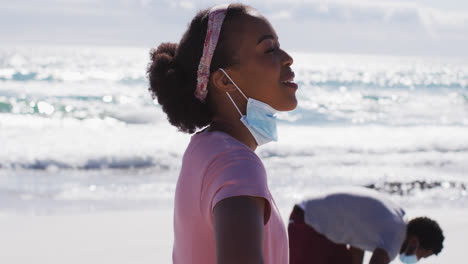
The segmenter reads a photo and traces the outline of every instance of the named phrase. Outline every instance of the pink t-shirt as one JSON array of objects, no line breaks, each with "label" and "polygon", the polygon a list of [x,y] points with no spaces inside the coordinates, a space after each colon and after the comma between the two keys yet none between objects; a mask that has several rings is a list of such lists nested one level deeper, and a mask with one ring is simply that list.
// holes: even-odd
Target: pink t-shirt
[{"label": "pink t-shirt", "polygon": [[268,202],[265,212],[264,239],[263,251],[266,264],[289,264],[287,233],[277,207],[268,189],[265,169],[261,161],[255,153],[245,145],[225,133],[219,132],[209,132],[205,131],[192,136],[190,143],[185,151],[181,170],[177,184],[175,198],[173,264],[216,264],[216,252],[212,214],[213,209],[217,203],[225,198],[244,195],[262,197]]}]

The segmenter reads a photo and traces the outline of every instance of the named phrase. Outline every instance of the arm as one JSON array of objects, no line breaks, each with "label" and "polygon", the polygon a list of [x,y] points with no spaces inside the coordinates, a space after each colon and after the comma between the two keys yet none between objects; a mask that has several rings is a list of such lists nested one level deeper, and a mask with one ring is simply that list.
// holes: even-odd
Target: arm
[{"label": "arm", "polygon": [[350,249],[351,257],[351,263],[354,264],[361,264],[363,263],[364,251],[358,248],[352,247],[352,245]]},{"label": "arm", "polygon": [[369,264],[386,264],[390,262],[390,260],[387,253],[384,249],[380,248],[376,248],[374,251],[370,261]]},{"label": "arm", "polygon": [[251,264],[264,264],[263,250],[264,228],[264,222],[265,198],[246,196],[237,196],[224,199],[216,204],[213,210],[213,216],[216,250],[216,264],[236,264],[240,263]]}]

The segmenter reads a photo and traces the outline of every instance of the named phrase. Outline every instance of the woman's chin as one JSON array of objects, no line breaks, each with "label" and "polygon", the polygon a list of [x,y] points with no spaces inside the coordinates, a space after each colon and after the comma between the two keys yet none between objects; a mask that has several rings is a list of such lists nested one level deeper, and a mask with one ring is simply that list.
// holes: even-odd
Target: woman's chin
[{"label": "woman's chin", "polygon": [[281,108],[276,110],[284,112],[295,110],[298,104],[298,102],[295,96],[289,100],[287,104],[283,104]]},{"label": "woman's chin", "polygon": [[291,108],[286,111],[291,111],[296,109],[298,104],[297,100],[294,100],[294,102],[291,106]]}]

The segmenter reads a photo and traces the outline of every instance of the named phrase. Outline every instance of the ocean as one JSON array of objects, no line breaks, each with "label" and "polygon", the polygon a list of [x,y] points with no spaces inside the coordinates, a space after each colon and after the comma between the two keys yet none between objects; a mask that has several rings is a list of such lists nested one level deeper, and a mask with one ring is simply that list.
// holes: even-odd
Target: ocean
[{"label": "ocean", "polygon": [[[83,213],[105,210],[121,210],[171,208],[182,155],[191,137],[170,126],[160,107],[151,100],[146,77],[146,67],[149,60],[149,49],[139,48],[48,46],[0,47],[0,212],[41,215]],[[336,186],[366,186],[388,194],[405,207],[439,207],[468,208],[468,63],[466,59],[451,57],[407,57],[368,55],[291,53],[295,61],[292,67],[299,85],[297,110],[279,114],[279,141],[258,148],[256,152],[264,162],[268,174],[270,189],[278,204],[286,206],[316,192]]]}]

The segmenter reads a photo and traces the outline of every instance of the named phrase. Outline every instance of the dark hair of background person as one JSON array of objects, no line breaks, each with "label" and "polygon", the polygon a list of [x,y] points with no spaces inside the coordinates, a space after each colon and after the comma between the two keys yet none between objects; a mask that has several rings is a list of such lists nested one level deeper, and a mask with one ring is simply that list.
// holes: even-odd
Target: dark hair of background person
[{"label": "dark hair of background person", "polygon": [[[444,236],[442,231],[440,227],[437,222],[429,218],[425,217],[418,217],[410,221],[407,226],[407,237],[411,235],[416,236],[419,240],[420,247],[421,247],[427,250],[432,250],[435,255],[441,252],[443,246]],[[404,250],[403,246],[401,250]]]},{"label": "dark hair of background person", "polygon": [[[150,51],[150,60],[147,70],[150,85],[149,90],[153,98],[157,100],[166,114],[170,123],[183,132],[191,133],[210,124],[213,115],[208,96],[205,103],[199,101],[194,95],[197,83],[197,72],[203,49],[207,28],[209,8],[201,11],[194,17],[179,44],[173,43],[162,43],[157,48]],[[251,7],[240,4],[231,4],[228,9],[222,27],[217,46],[215,50],[210,68],[210,74],[220,67],[224,68],[235,65],[238,61],[236,50],[236,41],[235,34],[241,30],[235,28],[235,21],[240,15],[247,14]]]}]

